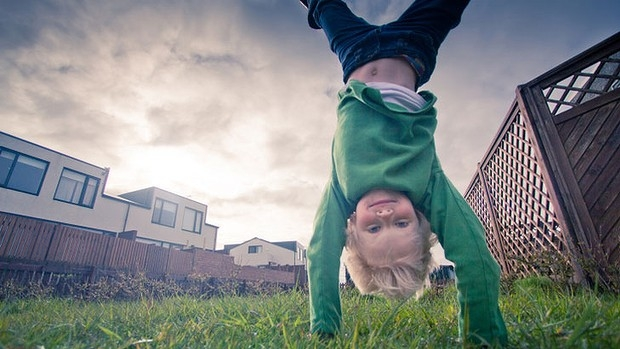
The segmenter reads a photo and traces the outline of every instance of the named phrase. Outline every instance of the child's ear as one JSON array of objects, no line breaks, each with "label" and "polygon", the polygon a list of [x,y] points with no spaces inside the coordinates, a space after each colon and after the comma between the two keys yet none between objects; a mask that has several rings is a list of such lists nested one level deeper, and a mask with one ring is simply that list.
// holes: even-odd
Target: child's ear
[{"label": "child's ear", "polygon": [[351,229],[355,226],[356,222],[356,214],[354,211],[349,218],[347,220],[347,231],[349,232],[353,230]]},{"label": "child's ear", "polygon": [[436,234],[432,233],[431,234],[429,239],[431,246],[436,246],[434,245],[438,244],[438,236]]}]

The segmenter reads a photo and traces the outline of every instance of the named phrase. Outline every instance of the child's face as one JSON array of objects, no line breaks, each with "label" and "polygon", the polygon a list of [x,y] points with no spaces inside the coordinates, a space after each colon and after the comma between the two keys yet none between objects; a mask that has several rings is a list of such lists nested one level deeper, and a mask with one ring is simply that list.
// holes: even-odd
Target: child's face
[{"label": "child's face", "polygon": [[390,190],[379,189],[370,191],[361,198],[357,205],[355,214],[351,218],[351,224],[355,224],[355,234],[363,247],[368,258],[376,254],[377,260],[386,258],[388,253],[390,258],[400,258],[411,252],[413,245],[414,232],[418,229],[419,223],[416,213],[410,200],[402,193]]}]

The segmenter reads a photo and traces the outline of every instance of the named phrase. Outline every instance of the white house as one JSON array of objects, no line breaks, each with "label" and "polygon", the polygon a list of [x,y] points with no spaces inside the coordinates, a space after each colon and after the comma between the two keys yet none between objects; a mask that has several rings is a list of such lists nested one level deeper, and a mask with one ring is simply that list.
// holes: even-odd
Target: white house
[{"label": "white house", "polygon": [[[148,188],[118,195],[122,198],[127,199],[132,203],[127,210],[127,218],[124,230],[137,230],[138,234],[136,240],[149,243],[157,243],[163,246],[173,245],[187,247],[191,246],[211,250],[215,250],[218,227],[206,223],[207,205],[186,198],[155,187]],[[139,233],[145,231],[144,235]]]},{"label": "white house", "polygon": [[293,266],[306,265],[306,250],[304,246],[295,241],[270,242],[256,237],[239,244],[224,245],[224,249],[226,253],[234,257],[235,264],[246,266],[254,266],[258,267],[265,266]]},{"label": "white house", "polygon": [[8,213],[60,223],[105,234],[114,234],[130,231],[136,231],[136,240],[165,246],[180,247],[192,246],[215,251],[218,227],[205,222],[207,213],[207,205],[189,199],[154,187],[139,190],[117,196],[105,195],[105,187],[110,169],[97,166],[16,137],[0,131],[0,212]]}]

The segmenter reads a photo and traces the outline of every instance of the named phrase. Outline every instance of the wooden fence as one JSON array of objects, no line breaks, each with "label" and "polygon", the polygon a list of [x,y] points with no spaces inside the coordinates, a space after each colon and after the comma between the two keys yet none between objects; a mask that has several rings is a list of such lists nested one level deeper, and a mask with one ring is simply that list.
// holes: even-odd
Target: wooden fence
[{"label": "wooden fence", "polygon": [[[142,273],[151,278],[162,278],[182,280],[190,276],[206,278],[231,279],[242,281],[254,281],[292,286],[305,286],[305,271],[304,267],[271,269],[235,265],[232,256],[196,248],[180,250],[152,245],[116,237],[103,235],[59,224],[0,212],[0,271],[4,271],[3,275],[10,275],[7,271],[26,271],[42,273],[48,272],[84,275],[93,282],[100,275],[108,275],[112,273]],[[4,281],[2,275],[0,283]]]},{"label": "wooden fence", "polygon": [[620,32],[517,89],[517,96],[493,142],[464,195],[485,226],[489,246],[506,274],[523,276],[539,272],[543,256],[552,256],[559,265],[564,259],[581,281],[597,282],[617,291],[620,287],[620,128]]}]

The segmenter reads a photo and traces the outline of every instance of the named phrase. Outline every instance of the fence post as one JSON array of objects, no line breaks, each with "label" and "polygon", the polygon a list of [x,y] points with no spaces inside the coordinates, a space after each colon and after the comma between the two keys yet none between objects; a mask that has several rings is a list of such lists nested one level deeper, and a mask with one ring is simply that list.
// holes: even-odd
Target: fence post
[{"label": "fence post", "polygon": [[497,222],[496,211],[492,204],[491,195],[489,191],[489,187],[485,176],[484,171],[482,171],[481,165],[479,162],[477,170],[483,195],[483,199],[490,218],[493,232],[495,239],[498,243],[500,248],[498,252],[500,258],[500,262],[505,273],[510,273],[513,271],[509,269],[509,265],[506,260],[505,244],[503,242],[503,237],[500,232],[498,223]]},{"label": "fence post", "polygon": [[594,260],[588,236],[595,236],[595,230],[589,215],[583,215],[584,209],[583,198],[579,198],[572,194],[578,186],[571,167],[565,154],[560,150],[564,149],[556,130],[552,123],[551,116],[542,112],[541,104],[545,103],[541,96],[536,95],[528,86],[520,86],[517,91],[517,95],[525,123],[531,136],[532,143],[536,145],[534,149],[544,175],[548,180],[547,187],[550,192],[550,197],[556,209],[555,211],[563,234],[571,255],[571,262],[576,274],[577,281],[582,283],[586,282],[586,274],[579,263],[580,258]]},{"label": "fence post", "polygon": [[56,236],[57,229],[59,225],[60,224],[54,224],[52,231],[52,232],[48,246],[43,260],[46,261],[48,261],[49,256],[52,246],[52,244]]}]

